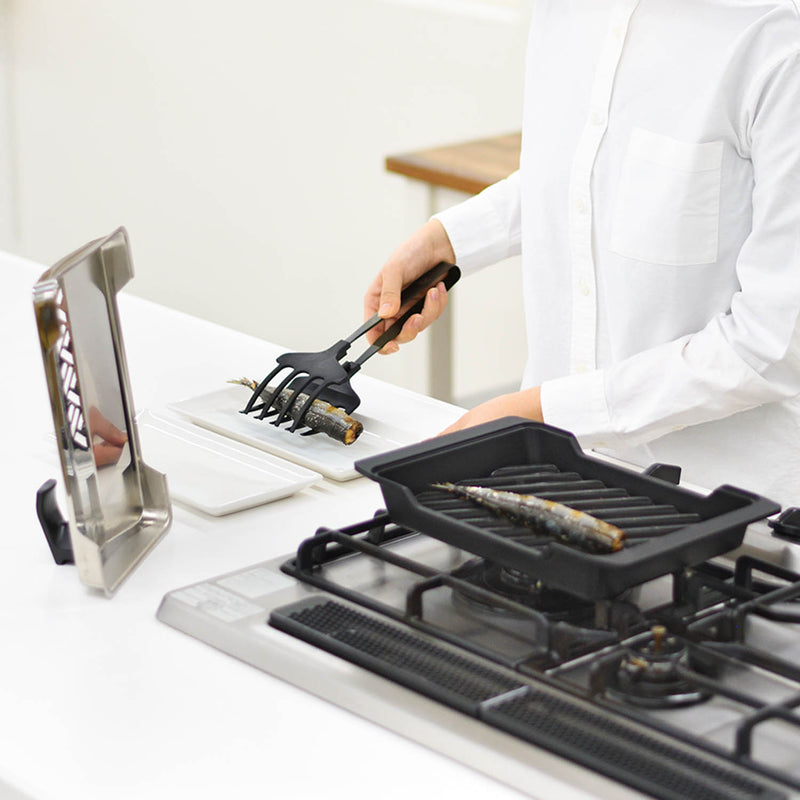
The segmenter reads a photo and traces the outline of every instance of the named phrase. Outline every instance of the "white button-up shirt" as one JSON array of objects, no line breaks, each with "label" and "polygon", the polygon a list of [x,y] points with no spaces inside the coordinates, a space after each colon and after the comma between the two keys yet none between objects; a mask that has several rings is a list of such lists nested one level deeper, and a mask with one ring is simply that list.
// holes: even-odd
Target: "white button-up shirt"
[{"label": "white button-up shirt", "polygon": [[522,252],[529,357],[522,386],[541,385],[544,420],[575,433],[584,446],[607,450],[640,464],[666,460],[683,466],[685,480],[710,487],[726,482],[766,494],[783,503],[800,505],[800,10],[796,0],[536,0],[527,55],[521,169],[479,195],[438,215],[452,242],[459,265],[467,272]]}]

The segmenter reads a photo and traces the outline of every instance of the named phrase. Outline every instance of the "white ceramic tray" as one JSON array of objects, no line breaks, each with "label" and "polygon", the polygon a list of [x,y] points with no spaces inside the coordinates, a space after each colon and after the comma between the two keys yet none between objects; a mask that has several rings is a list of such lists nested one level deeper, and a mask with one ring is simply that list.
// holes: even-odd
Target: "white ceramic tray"
[{"label": "white ceramic tray", "polygon": [[322,434],[303,436],[289,432],[286,426],[279,428],[254,416],[240,413],[250,396],[250,390],[242,386],[232,386],[172,404],[168,407],[199,425],[321,473],[334,480],[343,482],[359,476],[353,465],[356,460],[386,452],[436,434],[458,417],[460,411],[455,407],[397,387],[369,382],[365,378],[359,385],[362,403],[352,416],[362,422],[364,430],[356,442],[346,446]]},{"label": "white ceramic tray", "polygon": [[214,516],[220,516],[280,499],[322,480],[322,476],[318,473],[202,429],[169,413],[146,410],[137,416],[137,426],[144,459],[148,465],[167,475],[169,496],[174,500]]}]

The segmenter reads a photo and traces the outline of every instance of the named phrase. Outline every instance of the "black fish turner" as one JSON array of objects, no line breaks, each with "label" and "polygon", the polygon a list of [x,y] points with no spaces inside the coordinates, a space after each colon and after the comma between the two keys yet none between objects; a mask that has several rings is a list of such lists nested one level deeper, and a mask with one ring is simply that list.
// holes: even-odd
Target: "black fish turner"
[{"label": "black fish turner", "polygon": [[[290,432],[296,431],[315,400],[323,401],[350,413],[361,403],[360,398],[350,384],[350,380],[366,361],[400,333],[405,322],[422,309],[427,291],[442,281],[448,290],[457,282],[461,274],[458,267],[445,262],[441,262],[404,288],[401,297],[400,316],[385,332],[356,359],[342,362],[352,343],[380,323],[383,319],[376,314],[360,326],[346,338],[338,341],[324,351],[284,353],[277,358],[277,365],[257,386],[242,413],[258,413],[258,419],[277,414],[272,424],[279,426],[284,422],[291,422]],[[301,394],[306,395],[300,414],[288,414]],[[275,387],[270,387],[270,383],[282,370],[290,370]],[[292,393],[286,402],[276,403],[286,388]],[[308,430],[301,435],[309,435],[318,431]]]}]

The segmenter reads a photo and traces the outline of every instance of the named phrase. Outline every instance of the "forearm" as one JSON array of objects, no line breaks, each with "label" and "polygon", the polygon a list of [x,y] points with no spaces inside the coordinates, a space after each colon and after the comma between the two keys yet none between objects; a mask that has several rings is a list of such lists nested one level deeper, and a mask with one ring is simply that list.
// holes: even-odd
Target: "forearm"
[{"label": "forearm", "polygon": [[450,433],[497,419],[510,416],[519,417],[542,422],[542,413],[539,387],[532,387],[517,392],[501,395],[479,405],[467,412],[442,433]]}]

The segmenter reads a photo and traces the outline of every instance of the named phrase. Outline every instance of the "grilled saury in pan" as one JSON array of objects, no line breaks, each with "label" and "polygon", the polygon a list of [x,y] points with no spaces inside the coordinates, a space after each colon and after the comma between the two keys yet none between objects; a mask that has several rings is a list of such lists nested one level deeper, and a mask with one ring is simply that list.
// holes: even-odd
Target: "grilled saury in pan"
[{"label": "grilled saury in pan", "polygon": [[615,526],[590,515],[557,502],[540,498],[533,495],[499,490],[474,485],[439,483],[431,487],[465,498],[506,518],[517,524],[530,528],[564,543],[593,553],[608,553],[620,550],[624,547],[625,532]]}]

